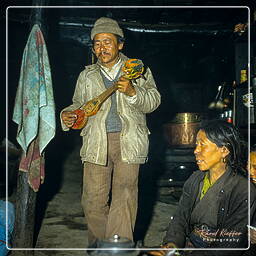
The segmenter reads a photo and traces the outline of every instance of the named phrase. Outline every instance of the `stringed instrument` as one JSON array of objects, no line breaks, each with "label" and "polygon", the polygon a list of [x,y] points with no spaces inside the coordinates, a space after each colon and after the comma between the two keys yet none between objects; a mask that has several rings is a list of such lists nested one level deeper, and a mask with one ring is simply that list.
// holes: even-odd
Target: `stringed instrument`
[{"label": "stringed instrument", "polygon": [[[71,128],[74,129],[82,129],[87,124],[88,118],[86,118],[95,115],[99,110],[102,104],[118,89],[117,84],[118,83],[114,83],[114,85],[107,89],[102,93],[98,96],[84,104],[79,108],[73,111],[72,112],[77,115],[77,118],[75,122]],[[142,61],[137,59],[128,59],[122,68],[123,73],[124,73],[123,77],[124,77],[131,80],[138,78],[143,75],[144,67]]]}]

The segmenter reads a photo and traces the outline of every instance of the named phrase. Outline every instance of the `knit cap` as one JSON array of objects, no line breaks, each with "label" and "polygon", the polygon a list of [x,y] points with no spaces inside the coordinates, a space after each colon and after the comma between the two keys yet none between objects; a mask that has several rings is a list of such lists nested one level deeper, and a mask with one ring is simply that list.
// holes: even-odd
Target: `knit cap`
[{"label": "knit cap", "polygon": [[110,33],[118,35],[122,37],[124,37],[124,35],[122,29],[121,29],[116,21],[110,18],[104,17],[102,17],[95,21],[95,23],[94,26],[91,31],[91,40],[93,40],[94,36],[99,33]]}]

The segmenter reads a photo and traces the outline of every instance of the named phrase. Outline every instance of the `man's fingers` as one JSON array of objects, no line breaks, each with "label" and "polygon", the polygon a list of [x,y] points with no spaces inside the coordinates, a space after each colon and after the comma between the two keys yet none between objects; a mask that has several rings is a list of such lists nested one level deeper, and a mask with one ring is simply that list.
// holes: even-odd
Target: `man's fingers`
[{"label": "man's fingers", "polygon": [[64,120],[69,121],[74,121],[78,118],[74,117],[66,117],[68,118],[64,118]]},{"label": "man's fingers", "polygon": [[124,89],[124,86],[122,85],[118,85],[118,89]]},{"label": "man's fingers", "polygon": [[68,111],[67,112],[63,112],[62,114],[62,118],[64,119],[73,118],[77,118],[77,115],[72,112]]},{"label": "man's fingers", "polygon": [[63,115],[62,119],[65,121],[75,121],[77,119],[77,115],[75,114],[70,114],[66,115]]},{"label": "man's fingers", "polygon": [[76,119],[77,117],[77,115],[75,114],[71,114],[73,115],[68,115],[64,117],[67,119]]},{"label": "man's fingers", "polygon": [[63,113],[62,118],[62,119],[66,126],[70,128],[71,127],[73,126],[77,118],[77,115],[69,112],[65,113]]},{"label": "man's fingers", "polygon": [[122,76],[121,76],[118,81],[128,81],[130,80],[126,78]]},{"label": "man's fingers", "polygon": [[123,93],[126,92],[127,88],[126,87],[122,85],[118,85],[118,91]]}]

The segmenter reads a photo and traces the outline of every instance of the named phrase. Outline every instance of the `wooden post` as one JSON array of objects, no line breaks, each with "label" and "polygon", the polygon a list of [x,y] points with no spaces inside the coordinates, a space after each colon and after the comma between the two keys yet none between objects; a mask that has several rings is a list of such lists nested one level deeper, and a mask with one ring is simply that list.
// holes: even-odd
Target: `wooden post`
[{"label": "wooden post", "polygon": [[[35,210],[36,203],[37,193],[32,190],[28,183],[28,173],[20,171],[18,172],[17,187],[16,195],[15,216],[15,224],[13,240],[12,248],[33,248],[34,244]],[[42,8],[31,8],[30,29],[31,30],[34,24],[40,24],[41,30],[45,32],[46,27],[43,26],[43,21]],[[14,250],[11,255],[20,256],[27,256],[34,255],[34,250]],[[46,0],[33,0],[33,6],[43,6],[46,4]]]},{"label": "wooden post", "polygon": [[[35,212],[36,198],[37,194],[31,189],[28,183],[28,173],[19,171],[18,173],[17,188],[16,194],[15,221],[13,248],[33,248],[34,230]],[[15,251],[11,254],[18,255],[33,255],[33,251],[28,251],[22,250],[24,251]]]}]

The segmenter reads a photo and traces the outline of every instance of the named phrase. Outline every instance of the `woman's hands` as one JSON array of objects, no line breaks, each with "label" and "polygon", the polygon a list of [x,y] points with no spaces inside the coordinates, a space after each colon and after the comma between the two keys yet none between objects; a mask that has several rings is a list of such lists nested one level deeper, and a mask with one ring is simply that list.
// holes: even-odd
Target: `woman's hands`
[{"label": "woman's hands", "polygon": [[175,255],[170,253],[172,251],[174,251],[172,250],[178,247],[173,243],[167,243],[165,244],[160,246],[160,248],[170,248],[170,250],[164,250],[150,251],[146,252],[150,255],[157,256],[164,256]]},{"label": "woman's hands", "polygon": [[256,244],[256,230],[251,228],[250,229],[250,239],[252,244]]}]

